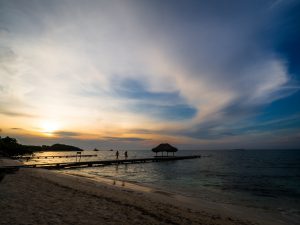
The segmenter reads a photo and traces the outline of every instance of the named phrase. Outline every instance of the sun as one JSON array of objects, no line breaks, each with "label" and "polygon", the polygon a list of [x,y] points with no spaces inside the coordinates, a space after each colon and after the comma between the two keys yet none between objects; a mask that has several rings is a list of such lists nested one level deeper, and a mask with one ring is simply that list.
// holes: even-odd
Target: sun
[{"label": "sun", "polygon": [[51,121],[46,121],[42,122],[42,127],[41,125],[43,133],[51,134],[59,129],[59,124],[57,122]]}]

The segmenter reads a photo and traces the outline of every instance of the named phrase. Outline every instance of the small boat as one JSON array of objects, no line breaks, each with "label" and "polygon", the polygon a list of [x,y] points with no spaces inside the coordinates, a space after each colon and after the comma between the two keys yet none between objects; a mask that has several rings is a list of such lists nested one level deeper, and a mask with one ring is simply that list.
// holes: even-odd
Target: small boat
[{"label": "small boat", "polygon": [[94,150],[95,151],[99,151],[96,147]]}]

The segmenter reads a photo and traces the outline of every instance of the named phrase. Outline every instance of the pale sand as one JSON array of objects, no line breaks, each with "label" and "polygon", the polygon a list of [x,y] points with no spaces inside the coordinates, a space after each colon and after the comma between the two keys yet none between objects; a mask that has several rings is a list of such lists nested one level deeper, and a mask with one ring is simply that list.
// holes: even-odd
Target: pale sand
[{"label": "pale sand", "polygon": [[0,224],[6,225],[31,224],[35,225],[54,224],[119,224],[177,224],[234,225],[254,224],[250,222],[243,221],[230,217],[226,217],[203,210],[192,210],[181,205],[165,193],[154,193],[147,192],[147,189],[134,191],[131,189],[110,185],[103,182],[97,182],[93,180],[80,177],[70,176],[50,171],[39,169],[22,169],[14,173],[6,175],[0,184]]}]

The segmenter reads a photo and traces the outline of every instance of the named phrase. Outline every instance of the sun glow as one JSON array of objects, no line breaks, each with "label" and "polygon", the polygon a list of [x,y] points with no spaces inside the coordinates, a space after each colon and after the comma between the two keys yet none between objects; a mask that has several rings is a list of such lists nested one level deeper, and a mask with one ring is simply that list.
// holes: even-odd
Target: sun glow
[{"label": "sun glow", "polygon": [[59,124],[57,122],[51,121],[45,121],[43,122],[42,123],[42,132],[44,133],[51,134],[59,129]]}]

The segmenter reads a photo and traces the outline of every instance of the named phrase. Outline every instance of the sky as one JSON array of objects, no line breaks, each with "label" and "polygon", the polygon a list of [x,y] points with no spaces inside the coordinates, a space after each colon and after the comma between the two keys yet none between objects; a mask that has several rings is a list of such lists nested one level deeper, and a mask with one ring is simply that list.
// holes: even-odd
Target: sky
[{"label": "sky", "polygon": [[233,0],[227,1],[213,0],[209,1],[137,0],[0,0],[0,136],[11,136],[26,144],[47,144],[60,143],[71,144],[87,149],[99,148],[150,149],[160,143],[168,142],[182,149],[226,149],[237,148],[260,149],[287,149],[300,148],[300,2],[296,0]]}]

